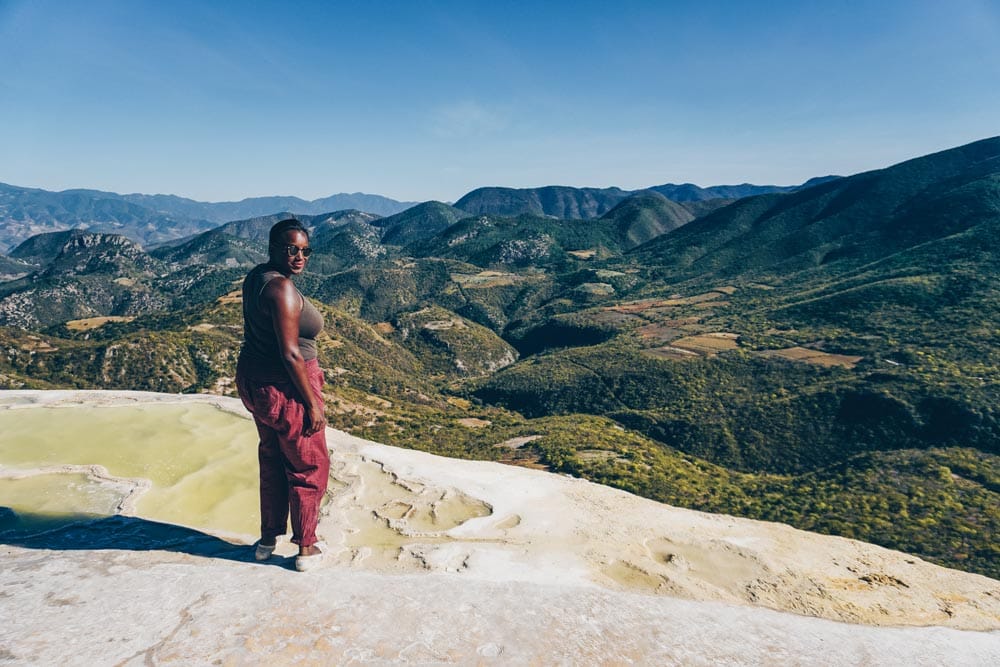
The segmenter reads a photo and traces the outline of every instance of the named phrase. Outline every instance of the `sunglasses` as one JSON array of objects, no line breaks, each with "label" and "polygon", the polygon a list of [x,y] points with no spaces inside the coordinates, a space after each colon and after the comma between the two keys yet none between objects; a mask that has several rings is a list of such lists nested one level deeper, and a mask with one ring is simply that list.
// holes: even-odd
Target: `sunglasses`
[{"label": "sunglasses", "polygon": [[312,247],[307,247],[301,248],[297,246],[290,244],[286,244],[284,247],[285,252],[288,257],[293,257],[300,253],[307,259],[312,253]]}]

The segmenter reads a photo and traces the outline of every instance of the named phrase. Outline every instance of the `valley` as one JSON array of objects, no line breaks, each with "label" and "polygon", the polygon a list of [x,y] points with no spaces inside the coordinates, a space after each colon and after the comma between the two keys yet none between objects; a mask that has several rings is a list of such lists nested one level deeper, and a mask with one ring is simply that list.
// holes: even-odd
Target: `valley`
[{"label": "valley", "polygon": [[[992,138],[868,173],[817,181],[789,191],[725,192],[696,201],[664,189],[632,193],[595,190],[476,191],[454,205],[428,202],[386,215],[350,210],[296,213],[312,230],[313,258],[298,286],[323,312],[327,327],[320,345],[331,425],[367,439],[454,457],[490,460],[572,474],[680,507],[773,521],[907,551],[939,564],[1000,578],[1000,353],[1000,245],[1000,139]],[[232,221],[150,245],[107,231],[63,230],[27,238],[1,260],[0,300],[0,387],[12,389],[93,388],[235,395],[231,380],[241,337],[239,284],[247,269],[265,257],[266,233],[278,214]]]}]

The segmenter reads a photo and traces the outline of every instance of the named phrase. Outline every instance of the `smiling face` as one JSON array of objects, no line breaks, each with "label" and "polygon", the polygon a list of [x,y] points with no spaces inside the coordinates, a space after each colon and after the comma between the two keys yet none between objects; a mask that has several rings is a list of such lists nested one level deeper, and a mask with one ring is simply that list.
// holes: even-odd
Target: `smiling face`
[{"label": "smiling face", "polygon": [[303,252],[309,245],[309,237],[300,230],[291,229],[283,233],[281,242],[270,247],[270,261],[282,273],[287,276],[302,274],[308,259]]}]

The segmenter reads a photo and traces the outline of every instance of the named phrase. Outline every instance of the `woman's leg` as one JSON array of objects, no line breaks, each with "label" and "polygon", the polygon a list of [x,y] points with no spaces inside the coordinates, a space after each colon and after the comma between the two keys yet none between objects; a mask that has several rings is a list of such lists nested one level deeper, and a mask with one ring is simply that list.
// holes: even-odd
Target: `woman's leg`
[{"label": "woman's leg", "polygon": [[[287,517],[290,513],[292,528],[292,542],[300,545],[300,551],[311,551],[310,547],[317,541],[316,532],[320,506],[327,487],[329,472],[329,455],[324,431],[308,437],[303,436],[306,413],[304,405],[291,383],[264,384],[257,388],[240,386],[241,397],[246,392],[251,401],[243,400],[251,405],[260,436],[262,538],[267,537],[264,531],[273,532],[281,527],[275,535],[284,534]],[[316,361],[307,362],[307,370],[313,390],[322,402],[323,373]]]},{"label": "woman's leg", "polygon": [[[315,545],[320,506],[327,487],[330,463],[324,430],[307,437],[302,436],[306,412],[303,404],[297,400],[285,411],[288,416],[288,430],[278,436],[284,456],[293,536],[291,541],[303,548]],[[323,373],[313,361],[308,366],[309,380],[316,395],[322,400]]]},{"label": "woman's leg", "polygon": [[289,512],[289,492],[285,469],[285,459],[281,450],[279,434],[257,420],[257,427],[260,438],[258,451],[260,490],[261,544],[273,545],[277,536],[286,534]]},{"label": "woman's leg", "polygon": [[304,547],[312,546],[317,541],[316,530],[318,523],[320,506],[327,487],[329,472],[329,456],[324,433],[320,432],[308,438],[300,437],[283,443],[286,461],[285,475],[287,480],[288,496],[292,528],[292,542]]},{"label": "woman's leg", "polygon": [[276,536],[286,534],[288,518],[288,492],[284,456],[281,450],[279,434],[272,426],[273,416],[279,414],[280,405],[284,402],[281,392],[251,380],[238,365],[236,377],[237,390],[244,405],[253,417],[259,436],[258,454],[261,527],[261,545],[275,545]]}]

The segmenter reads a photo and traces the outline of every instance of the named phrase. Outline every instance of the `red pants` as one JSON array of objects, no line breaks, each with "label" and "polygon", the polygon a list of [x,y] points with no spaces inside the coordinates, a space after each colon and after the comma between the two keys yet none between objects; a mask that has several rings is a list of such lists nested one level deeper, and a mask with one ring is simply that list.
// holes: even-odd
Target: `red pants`
[{"label": "red pants", "polygon": [[[305,547],[317,542],[316,531],[320,506],[327,487],[330,463],[324,430],[309,437],[302,436],[307,409],[292,381],[274,382],[255,379],[252,374],[238,365],[236,377],[237,388],[244,405],[252,413],[259,435],[261,536],[266,540],[286,533],[288,517],[291,513],[292,542]],[[315,395],[322,401],[323,373],[315,359],[306,362],[307,374]]]}]

